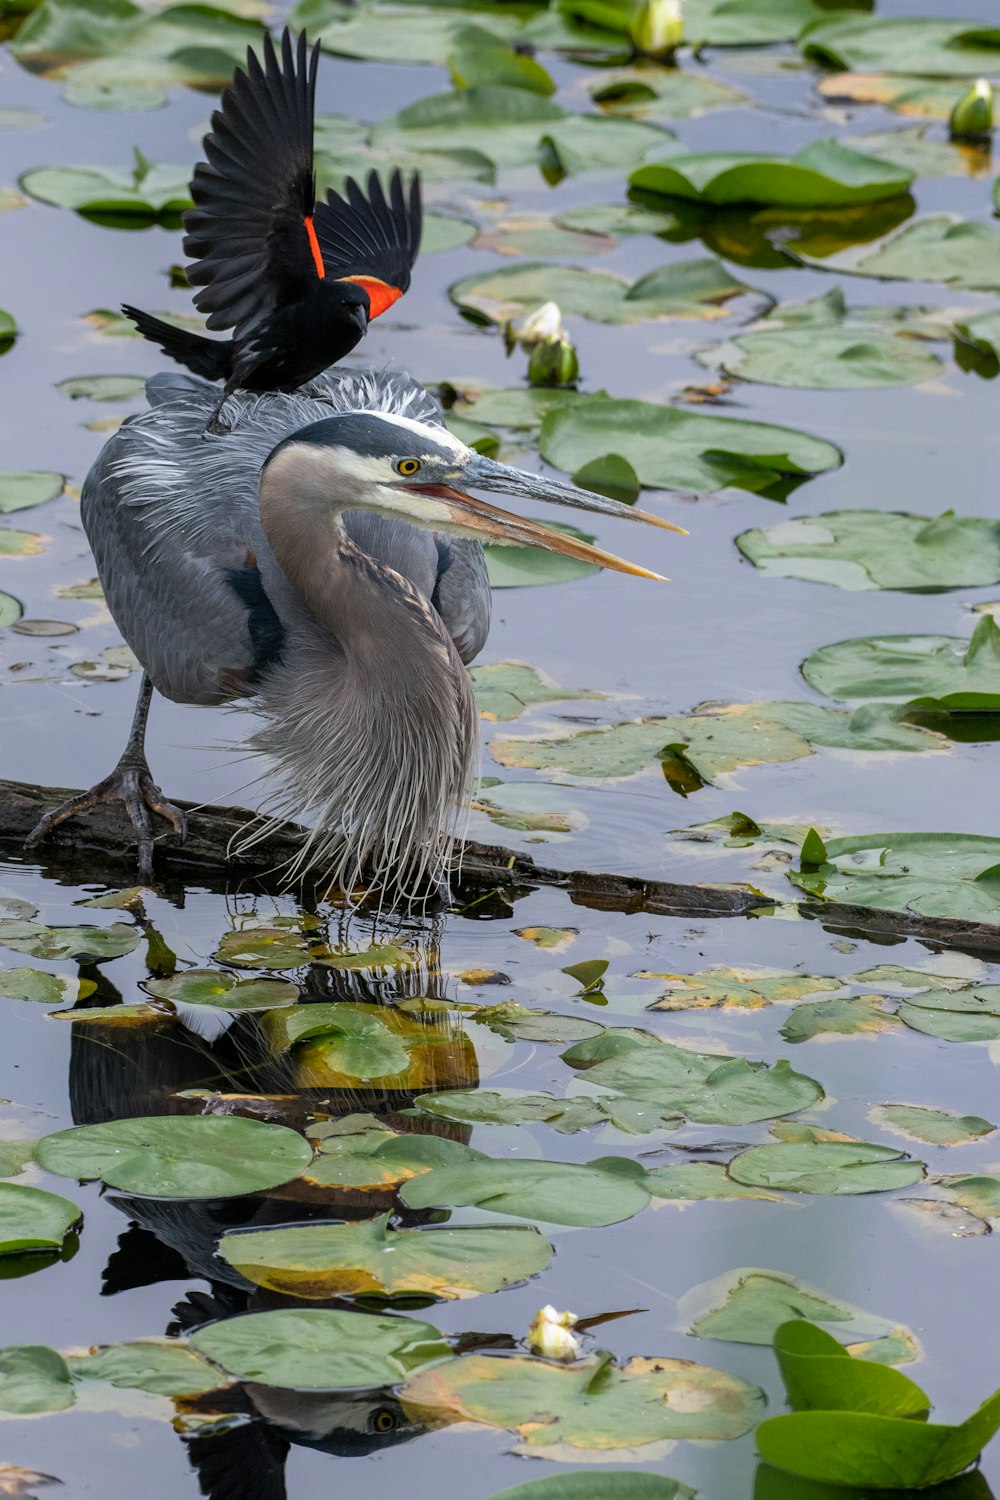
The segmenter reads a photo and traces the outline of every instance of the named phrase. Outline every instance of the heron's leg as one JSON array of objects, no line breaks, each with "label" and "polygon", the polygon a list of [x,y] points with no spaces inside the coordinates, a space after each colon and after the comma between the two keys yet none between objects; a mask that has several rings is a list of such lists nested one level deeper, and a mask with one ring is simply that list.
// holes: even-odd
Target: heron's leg
[{"label": "heron's leg", "polygon": [[187,828],[185,814],[166,800],[160,788],[153,782],[145,754],[144,737],[153,688],[150,678],[143,672],[139,696],[127,745],[115,769],[105,778],[88,791],[73,797],[42,817],[24,843],[31,849],[54,829],[73,816],[89,811],[100,804],[118,801],[123,804],[138,836],[138,870],[140,881],[152,880],[153,841],[150,814],[154,813],[167,821],[180,842],[186,838]]}]

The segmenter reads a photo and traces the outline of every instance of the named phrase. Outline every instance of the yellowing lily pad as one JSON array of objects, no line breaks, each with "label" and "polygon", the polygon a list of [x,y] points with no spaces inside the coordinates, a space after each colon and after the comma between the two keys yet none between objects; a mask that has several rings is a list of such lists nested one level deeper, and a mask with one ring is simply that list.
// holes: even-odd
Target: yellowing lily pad
[{"label": "yellowing lily pad", "polygon": [[970,1115],[958,1115],[948,1111],[921,1106],[891,1104],[873,1107],[868,1117],[891,1132],[910,1139],[938,1146],[966,1145],[994,1133],[998,1127],[981,1117]]},{"label": "yellowing lily pad", "polygon": [[520,662],[502,662],[496,664],[473,667],[470,672],[481,717],[490,721],[508,721],[517,717],[527,708],[537,703],[580,700],[602,700],[606,694],[584,690],[568,691],[544,680],[536,669]]},{"label": "yellowing lily pad", "polygon": [[887,1009],[884,1000],[876,994],[852,997],[838,997],[830,1000],[802,1004],[797,1006],[781,1028],[781,1036],[790,1043],[804,1042],[817,1037],[851,1036],[879,1034],[897,1029],[900,1023],[895,1013]]},{"label": "yellowing lily pad", "polygon": [[393,1090],[421,1090],[465,1082],[475,1075],[475,1049],[452,1014],[424,1021],[394,1007],[346,1002],[331,1004],[308,1004],[272,1011],[263,1018],[262,1025],[270,1045],[277,1053],[292,1052],[298,1084],[304,1087],[352,1088],[365,1083]]},{"label": "yellowing lily pad", "polygon": [[633,977],[663,980],[667,993],[648,1009],[670,1011],[719,1007],[727,1009],[754,1010],[772,1004],[793,1004],[807,996],[834,991],[842,987],[838,980],[804,975],[778,969],[758,968],[731,968],[717,966],[696,974],[668,974],[647,970],[640,971]]},{"label": "yellowing lily pad", "polygon": [[363,1117],[352,1116],[339,1121],[334,1130],[314,1133],[317,1156],[301,1175],[303,1180],[316,1186],[344,1189],[367,1194],[391,1193],[406,1180],[438,1166],[478,1159],[481,1153],[457,1141],[433,1135],[401,1134],[363,1122]]}]

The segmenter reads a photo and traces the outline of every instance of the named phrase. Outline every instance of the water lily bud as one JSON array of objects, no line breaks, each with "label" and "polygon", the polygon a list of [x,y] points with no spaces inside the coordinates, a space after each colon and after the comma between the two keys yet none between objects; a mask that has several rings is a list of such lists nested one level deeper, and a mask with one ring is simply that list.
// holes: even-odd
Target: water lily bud
[{"label": "water lily bud", "polygon": [[632,17],[630,28],[631,40],[636,49],[646,56],[664,61],[670,61],[683,39],[682,0],[642,0]]},{"label": "water lily bud", "polygon": [[581,1349],[580,1342],[571,1331],[578,1318],[570,1311],[559,1312],[551,1305],[545,1305],[535,1316],[528,1331],[528,1344],[531,1351],[546,1358],[564,1361],[577,1359]]},{"label": "water lily bud", "polygon": [[529,382],[534,385],[547,386],[560,386],[573,384],[579,376],[579,364],[575,347],[564,334],[558,337],[535,344],[530,353],[528,369]]},{"label": "water lily bud", "polygon": [[994,90],[988,80],[980,79],[956,102],[949,119],[949,126],[952,137],[962,139],[979,140],[990,137],[993,127]]},{"label": "water lily bud", "polygon": [[516,329],[517,340],[526,351],[544,340],[559,338],[563,333],[561,310],[555,302],[550,301],[541,305],[523,319]]}]

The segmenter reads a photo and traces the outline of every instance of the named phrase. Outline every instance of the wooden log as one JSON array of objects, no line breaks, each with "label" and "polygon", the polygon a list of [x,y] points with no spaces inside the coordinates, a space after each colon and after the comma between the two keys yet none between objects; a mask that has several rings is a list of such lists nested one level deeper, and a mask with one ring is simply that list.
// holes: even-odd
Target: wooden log
[{"label": "wooden log", "polygon": [[[553,887],[564,890],[575,904],[593,909],[702,918],[739,917],[764,910],[773,903],[746,884],[704,885],[585,870],[568,871],[537,864],[530,856],[504,847],[469,841],[464,846],[457,884],[464,896],[480,892]],[[256,815],[240,807],[206,807],[180,802],[188,817],[189,835],[182,847],[168,833],[158,840],[156,859],[166,884],[177,885],[185,875],[210,888],[229,888],[242,874],[258,889],[284,890],[281,868],[297,851],[302,832],[293,822],[280,825],[253,847],[237,855],[231,852],[231,843],[254,823]],[[809,899],[795,902],[801,915],[841,934],[889,945],[913,937],[935,948],[954,948],[988,959],[1000,959],[1000,926]],[[47,874],[61,880],[115,883],[135,860],[135,834],[121,808],[102,806],[59,827],[30,857],[42,864]],[[14,854],[41,815],[75,793],[69,790],[0,780],[0,847]]]}]

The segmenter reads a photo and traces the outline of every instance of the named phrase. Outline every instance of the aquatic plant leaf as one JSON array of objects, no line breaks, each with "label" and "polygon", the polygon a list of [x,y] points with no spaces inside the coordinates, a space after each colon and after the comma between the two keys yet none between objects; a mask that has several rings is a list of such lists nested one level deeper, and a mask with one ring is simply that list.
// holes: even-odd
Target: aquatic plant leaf
[{"label": "aquatic plant leaf", "polygon": [[424,216],[421,238],[421,254],[443,253],[469,244],[477,236],[477,225],[470,220],[451,215],[429,213]]},{"label": "aquatic plant leaf", "polygon": [[496,1005],[462,1008],[462,1013],[475,1023],[485,1025],[496,1034],[511,1042],[518,1041],[565,1044],[598,1034],[605,1029],[600,1023],[584,1017],[525,1007],[514,1001],[505,1001]]},{"label": "aquatic plant leaf", "polygon": [[603,700],[607,694],[585,690],[565,690],[544,679],[536,669],[523,663],[510,661],[471,668],[470,672],[480,716],[490,721],[508,721],[517,717],[527,708],[537,703],[583,700]]},{"label": "aquatic plant leaf", "polygon": [[141,929],[125,923],[114,923],[106,927],[88,926],[49,927],[37,922],[0,920],[0,945],[37,958],[103,961],[119,957],[131,952],[137,947],[142,937]]},{"label": "aquatic plant leaf", "polygon": [[545,951],[560,952],[570,947],[579,934],[579,929],[574,927],[559,928],[546,926],[536,926],[515,929],[515,935],[524,940],[530,942],[538,948]]},{"label": "aquatic plant leaf", "polygon": [[649,1194],[643,1182],[643,1170],[635,1164],[635,1173],[616,1167],[625,1158],[603,1158],[588,1164],[515,1159],[499,1160],[484,1158],[466,1164],[437,1168],[402,1185],[399,1196],[410,1209],[474,1206],[500,1213],[549,1222],[586,1226],[607,1225],[631,1218],[649,1204]]},{"label": "aquatic plant leaf", "polygon": [[991,291],[1000,290],[1000,232],[987,223],[963,220],[953,215],[939,214],[917,220],[898,232],[874,251],[859,258],[853,256],[850,268],[854,273],[883,279],[933,281],[964,289]]},{"label": "aquatic plant leaf", "polygon": [[347,1002],[311,1004],[275,1010],[262,1018],[262,1027],[271,1047],[278,1053],[293,1051],[300,1085],[348,1088],[375,1081],[383,1088],[414,1090],[444,1086],[449,1081],[467,1081],[474,1068],[474,1048],[453,1015],[430,1024],[395,1007]]},{"label": "aquatic plant leaf", "polygon": [[919,383],[937,376],[944,367],[940,358],[912,339],[873,327],[853,325],[835,328],[798,328],[755,331],[738,337],[700,357],[702,363],[721,366],[727,375],[751,382],[806,389],[867,389]]},{"label": "aquatic plant leaf", "polygon": [[899,1021],[894,1012],[887,1010],[881,997],[876,995],[841,997],[830,1000],[803,1004],[796,1007],[781,1028],[781,1036],[790,1043],[801,1043],[820,1036],[852,1036],[882,1033],[898,1028]]},{"label": "aquatic plant leaf", "polygon": [[418,1096],[413,1103],[422,1113],[462,1123],[515,1125],[525,1123],[547,1123],[561,1133],[574,1133],[606,1119],[596,1099],[561,1099],[546,1093],[504,1088],[468,1091],[452,1091]]},{"label": "aquatic plant leaf", "polygon": [[886,910],[905,911],[969,921],[1000,922],[1000,884],[992,873],[1000,861],[1000,840],[981,835],[905,832],[832,839],[826,841],[827,863],[787,873],[790,881],[811,896]]},{"label": "aquatic plant leaf", "polygon": [[67,975],[51,973],[31,968],[0,969],[0,996],[55,1005],[61,1005],[73,1000],[84,998],[96,988],[92,980],[82,981]]},{"label": "aquatic plant leaf", "polygon": [[149,170],[142,174],[111,168],[41,167],[24,173],[19,181],[24,191],[39,201],[91,215],[120,215],[154,219],[179,215],[191,206],[188,184],[189,168],[184,166],[150,165]]},{"label": "aquatic plant leaf", "polygon": [[970,168],[969,156],[960,143],[928,138],[928,125],[918,125],[868,133],[848,140],[851,148],[879,157],[913,173],[917,178],[951,174],[968,175]]},{"label": "aquatic plant leaf", "polygon": [[[911,997],[899,1005],[899,1016],[910,1029],[948,1041],[957,1043],[1000,1040],[1000,1014],[996,1014],[994,995],[1000,994],[1000,986],[983,986],[968,995],[930,991]],[[967,1004],[949,1004],[960,999],[967,1000]],[[928,998],[930,1004],[922,1004]]]},{"label": "aquatic plant leaf", "polygon": [[521,88],[547,97],[556,92],[556,86],[549,74],[534,56],[517,52],[492,31],[479,25],[469,25],[457,32],[447,59],[447,65],[453,81],[460,89],[483,85]]},{"label": "aquatic plant leaf", "polygon": [[929,78],[917,75],[865,72],[840,72],[820,81],[818,91],[824,99],[876,103],[903,115],[930,119],[947,120],[952,110],[965,91],[966,85],[957,80]]},{"label": "aquatic plant leaf", "polygon": [[70,1372],[65,1361],[57,1351],[42,1345],[22,1345],[0,1348],[0,1411],[19,1416],[27,1416],[64,1410],[73,1405],[75,1399]]},{"label": "aquatic plant leaf", "polygon": [[[599,568],[595,565],[530,546],[488,546],[484,548],[491,588],[495,589],[556,584],[567,582],[598,572]],[[593,543],[595,537],[570,525],[545,520],[545,525],[551,530],[556,530],[588,543]]]},{"label": "aquatic plant leaf", "polygon": [[418,1293],[447,1299],[497,1291],[541,1273],[552,1258],[552,1246],[532,1227],[390,1229],[388,1213],[356,1223],[302,1225],[226,1234],[219,1243],[218,1255],[247,1279],[270,1290],[300,1298],[319,1300],[348,1295],[371,1294],[390,1296]]},{"label": "aquatic plant leaf", "polygon": [[783,1058],[771,1067],[729,1055],[698,1053],[641,1032],[610,1029],[597,1038],[578,1043],[561,1055],[570,1066],[584,1068],[587,1082],[618,1091],[630,1097],[654,1100],[663,1109],[681,1113],[697,1123],[738,1125],[778,1117],[810,1107],[823,1098],[823,1090],[816,1081],[792,1070]]},{"label": "aquatic plant leaf", "polygon": [[1000,28],[971,21],[935,19],[890,18],[852,15],[829,15],[810,24],[799,38],[803,53],[810,60],[828,68],[901,74],[918,74],[927,77],[975,77],[1000,73]]},{"label": "aquatic plant leaf", "polygon": [[103,1381],[117,1388],[134,1389],[169,1397],[193,1396],[217,1389],[225,1381],[218,1370],[184,1344],[166,1340],[143,1340],[98,1347],[83,1355],[75,1354],[66,1358],[73,1379]]},{"label": "aquatic plant leaf", "polygon": [[68,1232],[82,1217],[80,1208],[65,1198],[36,1188],[0,1181],[0,1256],[21,1252],[60,1249]]},{"label": "aquatic plant leaf", "polygon": [[237,1378],[290,1389],[367,1389],[397,1384],[424,1367],[450,1357],[450,1351],[436,1327],[414,1319],[326,1309],[285,1309],[250,1313],[216,1322],[197,1331],[190,1340],[194,1349]]},{"label": "aquatic plant leaf", "polygon": [[886,1129],[910,1139],[938,1146],[951,1146],[968,1144],[993,1133],[998,1127],[979,1116],[961,1115],[938,1109],[914,1105],[888,1104],[874,1107],[869,1113],[869,1118]]},{"label": "aquatic plant leaf", "polygon": [[[299,4],[289,19],[292,26],[309,26],[311,34],[320,28],[323,50],[342,56],[383,62],[444,64],[469,26],[470,12],[459,6],[384,8],[368,5],[347,11],[333,0],[322,5],[310,0],[309,4]],[[495,35],[500,42],[515,35],[517,21],[498,12],[479,12],[475,14],[476,28]]]},{"label": "aquatic plant leaf", "polygon": [[0,1178],[8,1178],[20,1175],[28,1163],[32,1160],[35,1142],[31,1140],[24,1141],[0,1139]]},{"label": "aquatic plant leaf", "polygon": [[153,1001],[131,1005],[125,1004],[60,1010],[49,1013],[48,1019],[69,1022],[75,1027],[133,1027],[148,1026],[161,1027],[165,1021],[172,1024],[176,1018],[176,1011],[171,1003],[164,1001]]},{"label": "aquatic plant leaf", "polygon": [[39,534],[3,527],[0,530],[0,556],[21,556],[36,555],[43,550],[43,539]]},{"label": "aquatic plant leaf", "polygon": [[738,1268],[692,1289],[681,1300],[678,1307],[682,1327],[692,1336],[755,1345],[770,1345],[779,1326],[791,1319],[804,1318],[821,1324],[850,1345],[861,1339],[869,1341],[864,1357],[874,1358],[880,1345],[890,1346],[894,1357],[887,1363],[903,1363],[916,1357],[911,1334],[890,1321],[846,1303],[793,1276],[777,1271],[758,1268]]},{"label": "aquatic plant leaf", "polygon": [[54,499],[63,492],[66,477],[61,474],[47,471],[5,471],[0,471],[0,514],[8,514],[30,508]]},{"label": "aquatic plant leaf", "polygon": [[[730,86],[694,72],[666,66],[659,68],[646,65],[605,72],[598,81],[590,85],[591,98],[604,112],[669,121],[690,119],[716,109],[736,107],[746,102],[746,96]],[[574,210],[582,215],[585,210]]]},{"label": "aquatic plant leaf", "polygon": [[666,234],[676,229],[679,223],[677,216],[667,211],[658,211],[634,204],[592,205],[566,210],[556,215],[555,222],[568,228],[580,230],[596,235],[616,236],[621,235]]},{"label": "aquatic plant leaf", "polygon": [[543,458],[565,472],[575,473],[583,464],[619,450],[623,432],[628,434],[627,457],[644,487],[715,492],[730,485],[762,494],[790,478],[798,481],[840,465],[843,456],[831,444],[788,428],[693,412],[648,402],[593,395],[553,406],[543,417],[540,439]]},{"label": "aquatic plant leaf", "polygon": [[990,615],[982,615],[970,639],[945,636],[875,636],[850,639],[814,651],[801,666],[803,677],[818,691],[840,701],[889,700],[900,701],[917,700],[920,708],[939,708],[951,713],[1000,712],[1000,628]]},{"label": "aquatic plant leaf", "polygon": [[449,288],[449,297],[461,310],[471,309],[478,319],[504,323],[547,301],[557,301],[563,315],[578,315],[600,323],[631,323],[663,317],[719,317],[725,301],[752,290],[711,257],[666,265],[631,284],[610,273],[542,263],[516,263],[464,278]]},{"label": "aquatic plant leaf", "polygon": [[1000,522],[984,517],[959,516],[949,511],[937,517],[882,511],[842,510],[791,520],[766,529],[753,528],[736,537],[740,551],[763,573],[829,584],[851,591],[879,588],[930,592],[1000,582]]},{"label": "aquatic plant leaf", "polygon": [[928,1396],[915,1382],[901,1372],[876,1362],[853,1357],[827,1330],[802,1319],[794,1319],[780,1326],[774,1334],[774,1349],[790,1405],[794,1411],[813,1410],[867,1412],[885,1416],[924,1419],[931,1405]]},{"label": "aquatic plant leaf", "polygon": [[540,1359],[470,1355],[421,1373],[406,1384],[400,1398],[406,1411],[427,1422],[474,1421],[519,1432],[527,1450],[536,1453],[557,1443],[592,1452],[637,1447],[649,1443],[679,1438],[730,1439],[750,1430],[764,1406],[763,1392],[738,1379],[687,1361],[662,1358],[634,1358],[622,1367],[598,1358],[568,1366]]},{"label": "aquatic plant leaf", "polygon": [[698,1500],[696,1492],[679,1481],[650,1473],[626,1471],[602,1470],[598,1473],[576,1472],[528,1481],[498,1493],[492,1500]]},{"label": "aquatic plant leaf", "polygon": [[152,1197],[205,1199],[243,1195],[279,1185],[300,1173],[312,1158],[312,1149],[298,1133],[285,1127],[245,1118],[213,1116],[183,1117],[164,1116],[113,1120],[56,1132],[39,1140],[34,1157],[42,1167],[58,1175],[86,1179],[99,1178],[113,1188]]},{"label": "aquatic plant leaf", "polygon": [[924,1178],[924,1165],[891,1148],[862,1142],[847,1144],[832,1142],[800,1143],[780,1142],[775,1144],[755,1146],[737,1155],[729,1164],[728,1171],[733,1179],[747,1185],[820,1195],[847,1195],[887,1191],[912,1185]]},{"label": "aquatic plant leaf", "polygon": [[144,985],[150,994],[162,999],[190,1004],[215,1007],[236,1012],[248,1010],[264,1010],[297,1003],[300,993],[298,987],[290,982],[273,979],[238,980],[224,970],[192,969],[179,972],[168,977],[148,980]]},{"label": "aquatic plant leaf", "polygon": [[72,399],[84,398],[97,401],[129,401],[144,394],[146,381],[142,376],[99,374],[67,378],[56,383],[56,389]]},{"label": "aquatic plant leaf", "polygon": [[62,90],[63,102],[76,107],[107,111],[147,111],[162,108],[169,102],[169,95],[162,89],[142,84],[135,85],[116,81],[113,70],[109,70],[106,62],[98,62],[90,69],[90,82],[85,75],[81,81],[69,76]]},{"label": "aquatic plant leaf", "polygon": [[725,1009],[754,1010],[773,1004],[792,1004],[810,995],[828,994],[843,987],[838,980],[761,967],[728,968],[720,965],[694,974],[669,974],[646,970],[639,971],[632,977],[661,980],[667,992],[647,1009],[671,1011],[720,1007]]},{"label": "aquatic plant leaf", "polygon": [[814,141],[791,157],[735,152],[675,154],[639,167],[630,174],[629,186],[661,196],[702,202],[718,206],[744,203],[794,209],[845,207],[892,197],[908,190],[913,173],[832,139]]},{"label": "aquatic plant leaf", "polygon": [[653,1197],[678,1202],[727,1199],[754,1199],[776,1202],[784,1201],[779,1194],[771,1193],[760,1187],[735,1181],[728,1175],[725,1167],[717,1163],[693,1161],[677,1163],[647,1171],[645,1181]]},{"label": "aquatic plant leaf", "polygon": [[313,1135],[318,1154],[301,1175],[304,1181],[318,1185],[375,1194],[393,1190],[406,1180],[437,1167],[481,1159],[482,1153],[451,1139],[430,1135],[398,1134],[388,1129],[362,1126],[358,1117],[347,1117],[339,1122],[336,1132]]},{"label": "aquatic plant leaf", "polygon": [[0,630],[20,620],[23,612],[23,607],[19,601],[8,593],[0,591]]}]

